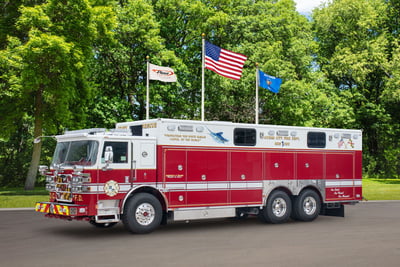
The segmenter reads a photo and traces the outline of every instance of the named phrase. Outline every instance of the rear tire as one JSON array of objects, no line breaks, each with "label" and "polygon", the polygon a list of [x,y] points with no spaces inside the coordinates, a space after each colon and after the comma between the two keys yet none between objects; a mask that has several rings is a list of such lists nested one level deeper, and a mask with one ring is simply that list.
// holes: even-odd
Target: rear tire
[{"label": "rear tire", "polygon": [[162,219],[162,207],[158,199],[154,196],[150,194],[144,193],[139,193],[129,199],[124,208],[124,212],[122,216],[122,221],[124,225],[129,231],[139,234],[143,234],[151,232],[157,228],[160,224]]},{"label": "rear tire", "polygon": [[259,214],[259,218],[264,222],[275,224],[284,223],[289,219],[291,212],[292,208],[292,204],[289,195],[282,191],[278,190],[272,192],[269,196],[265,207],[261,210]]},{"label": "rear tire", "polygon": [[321,201],[319,195],[314,191],[309,189],[305,189],[307,190],[302,191],[298,197],[294,200],[293,211],[292,218],[296,220],[305,221],[311,221],[315,220],[318,216],[320,212],[321,206]]}]

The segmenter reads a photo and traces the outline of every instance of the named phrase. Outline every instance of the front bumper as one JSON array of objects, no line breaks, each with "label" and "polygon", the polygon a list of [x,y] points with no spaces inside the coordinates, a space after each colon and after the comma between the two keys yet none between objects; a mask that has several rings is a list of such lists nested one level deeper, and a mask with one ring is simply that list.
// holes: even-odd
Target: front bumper
[{"label": "front bumper", "polygon": [[63,204],[50,202],[37,202],[35,206],[35,211],[50,214],[65,216],[88,216],[88,207],[84,205],[67,204]]}]

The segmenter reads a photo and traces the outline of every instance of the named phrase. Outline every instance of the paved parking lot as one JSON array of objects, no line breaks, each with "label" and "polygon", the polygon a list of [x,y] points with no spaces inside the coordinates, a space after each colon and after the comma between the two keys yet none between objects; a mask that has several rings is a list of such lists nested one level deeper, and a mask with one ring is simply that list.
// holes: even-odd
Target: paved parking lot
[{"label": "paved parking lot", "polygon": [[346,207],[346,218],[320,216],[316,221],[308,223],[291,221],[281,225],[270,225],[261,223],[256,217],[238,221],[229,219],[186,223],[175,223],[163,226],[149,235],[134,235],[125,230],[121,223],[110,229],[97,229],[85,222],[71,222],[45,218],[42,214],[36,213],[32,210],[0,211],[0,252],[1,266],[156,266],[321,266],[400,266],[400,201],[388,202],[365,202]]}]

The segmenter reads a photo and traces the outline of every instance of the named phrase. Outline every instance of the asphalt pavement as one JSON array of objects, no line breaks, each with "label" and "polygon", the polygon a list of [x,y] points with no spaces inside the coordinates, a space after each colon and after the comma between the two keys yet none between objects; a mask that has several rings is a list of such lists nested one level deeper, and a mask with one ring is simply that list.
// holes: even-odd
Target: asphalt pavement
[{"label": "asphalt pavement", "polygon": [[346,206],[346,214],[345,218],[320,216],[315,221],[306,223],[293,221],[279,225],[264,224],[252,217],[242,220],[229,219],[201,221],[186,223],[174,223],[161,227],[152,233],[144,235],[130,234],[120,223],[112,228],[104,229],[95,228],[86,222],[68,221],[45,218],[43,214],[36,213],[31,209],[4,209],[0,211],[0,266],[45,266],[174,266],[319,266],[323,267],[336,266],[381,266],[400,266],[400,201],[361,202],[354,206]]}]

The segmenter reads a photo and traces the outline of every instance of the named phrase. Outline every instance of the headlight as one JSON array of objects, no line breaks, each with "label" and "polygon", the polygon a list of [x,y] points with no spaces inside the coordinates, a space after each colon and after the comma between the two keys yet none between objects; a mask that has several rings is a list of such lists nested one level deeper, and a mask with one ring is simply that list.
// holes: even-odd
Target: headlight
[{"label": "headlight", "polygon": [[72,189],[73,192],[78,193],[82,192],[82,186],[80,185],[76,186],[73,186]]},{"label": "headlight", "polygon": [[90,174],[86,173],[82,173],[78,172],[79,173],[74,172],[72,178],[71,177],[72,183],[78,184],[81,183],[90,183],[91,181]]},{"label": "headlight", "polygon": [[46,184],[46,190],[51,191],[53,191],[55,188],[54,184]]},{"label": "headlight", "polygon": [[77,185],[72,187],[72,192],[75,193],[89,192],[91,190],[90,186],[81,185]]},{"label": "headlight", "polygon": [[72,179],[72,182],[75,183],[82,183],[82,178],[78,176],[74,176]]},{"label": "headlight", "polygon": [[54,177],[52,176],[46,176],[46,182],[49,183],[54,182]]}]

